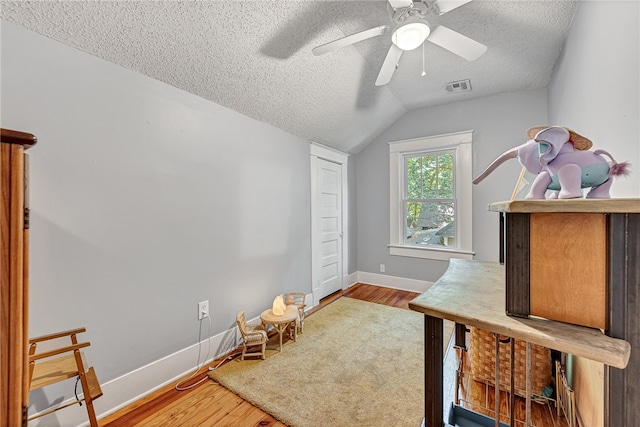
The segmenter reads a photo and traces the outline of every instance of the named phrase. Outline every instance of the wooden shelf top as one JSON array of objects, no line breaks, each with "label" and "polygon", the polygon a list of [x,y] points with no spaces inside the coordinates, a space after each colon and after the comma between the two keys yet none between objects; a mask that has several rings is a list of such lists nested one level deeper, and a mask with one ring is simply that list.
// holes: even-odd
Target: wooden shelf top
[{"label": "wooden shelf top", "polygon": [[427,290],[409,303],[409,308],[421,313],[489,331],[596,361],[621,369],[625,368],[629,360],[631,348],[629,342],[604,335],[600,330],[543,319],[527,319],[507,316],[505,312],[505,271],[503,266],[496,262],[489,262],[452,259],[446,273]]},{"label": "wooden shelf top", "polygon": [[620,198],[616,199],[567,199],[523,200],[505,201],[490,203],[488,207],[488,211],[514,213],[551,213],[555,212],[560,213],[640,213],[640,199],[634,198]]}]

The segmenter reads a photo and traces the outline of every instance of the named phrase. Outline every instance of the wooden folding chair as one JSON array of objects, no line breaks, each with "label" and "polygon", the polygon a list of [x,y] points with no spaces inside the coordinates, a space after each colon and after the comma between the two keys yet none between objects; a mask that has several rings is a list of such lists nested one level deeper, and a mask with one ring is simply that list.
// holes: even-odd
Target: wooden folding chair
[{"label": "wooden folding chair", "polygon": [[[85,332],[85,327],[73,330],[56,333],[35,338],[29,339],[29,390],[35,390],[74,377],[79,377],[83,392],[83,398],[76,401],[53,408],[29,418],[29,420],[41,417],[56,411],[84,401],[87,411],[91,427],[98,427],[93,404],[93,400],[101,396],[102,392],[93,367],[85,369],[84,356],[80,349],[90,346],[89,342],[78,343],[77,334]],[[52,340],[66,338],[70,338],[70,344],[62,347],[37,353],[37,347],[39,343]]]}]

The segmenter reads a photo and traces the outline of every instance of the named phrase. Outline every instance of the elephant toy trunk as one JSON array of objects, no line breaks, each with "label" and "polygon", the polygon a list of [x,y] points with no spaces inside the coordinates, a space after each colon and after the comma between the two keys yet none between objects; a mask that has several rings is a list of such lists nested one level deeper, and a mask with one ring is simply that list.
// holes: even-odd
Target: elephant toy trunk
[{"label": "elephant toy trunk", "polygon": [[506,161],[517,157],[519,146],[505,152],[501,155],[495,160],[477,177],[473,180],[473,184],[478,184],[483,180],[500,165]]}]

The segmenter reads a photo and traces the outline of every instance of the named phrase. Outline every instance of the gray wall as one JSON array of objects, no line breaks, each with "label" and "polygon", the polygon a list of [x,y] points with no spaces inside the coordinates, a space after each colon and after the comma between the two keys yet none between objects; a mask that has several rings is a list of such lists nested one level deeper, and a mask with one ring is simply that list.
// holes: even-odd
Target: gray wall
[{"label": "gray wall", "polygon": [[628,161],[632,163],[632,175],[626,178],[619,178],[612,184],[611,197],[640,197],[640,69],[639,65],[640,49],[640,3],[636,1],[586,1],[579,4],[564,50],[556,65],[548,90],[549,114],[550,122],[567,126],[592,139],[595,148],[607,149],[618,161]]},{"label": "gray wall", "polygon": [[[393,141],[469,130],[473,130],[473,175],[477,175],[496,157],[505,150],[526,141],[526,128],[547,123],[547,100],[545,89],[540,89],[498,95],[471,101],[455,102],[439,107],[411,110],[357,155],[357,210],[358,271],[378,273],[380,264],[385,263],[387,275],[427,281],[436,281],[447,268],[448,262],[395,256],[390,256],[387,246],[389,242],[389,157],[388,142]],[[480,184],[473,187],[473,247],[478,260],[498,261],[498,213],[487,212],[487,205],[494,201],[506,200],[510,198],[521,168],[516,160],[502,166]]]},{"label": "gray wall", "polygon": [[85,326],[92,345],[86,353],[103,383],[198,342],[197,302],[209,299],[213,335],[234,325],[236,312],[243,309],[251,319],[270,306],[275,295],[289,290],[311,292],[310,231],[310,175],[308,142],[200,98],[5,22],[2,26],[2,127],[30,132],[40,139],[31,151],[31,239],[30,336]]}]

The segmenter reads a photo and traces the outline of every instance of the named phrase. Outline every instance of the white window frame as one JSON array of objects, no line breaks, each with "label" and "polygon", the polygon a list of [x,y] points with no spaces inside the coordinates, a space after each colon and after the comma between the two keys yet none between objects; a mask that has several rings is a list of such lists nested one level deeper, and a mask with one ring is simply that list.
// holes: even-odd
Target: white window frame
[{"label": "white window frame", "polygon": [[[390,166],[390,242],[388,246],[391,255],[440,260],[448,260],[452,258],[473,259],[472,238],[472,136],[473,130],[413,139],[389,142]],[[406,228],[403,201],[403,187],[405,180],[405,168],[404,155],[429,150],[455,150],[455,157],[454,161],[455,169],[454,179],[456,198],[456,240],[459,246],[455,249],[444,247],[427,246],[423,247],[405,244],[403,238]]]}]

